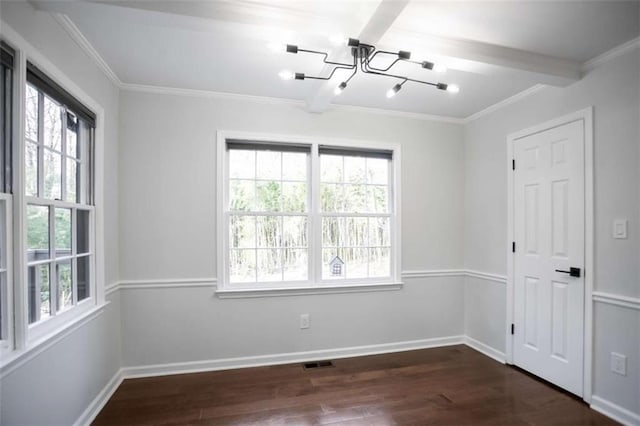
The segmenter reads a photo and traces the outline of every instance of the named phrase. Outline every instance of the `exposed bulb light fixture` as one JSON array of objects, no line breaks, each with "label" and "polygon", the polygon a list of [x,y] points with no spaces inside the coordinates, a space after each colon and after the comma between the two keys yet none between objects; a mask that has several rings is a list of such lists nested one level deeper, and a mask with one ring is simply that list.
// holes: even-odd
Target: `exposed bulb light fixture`
[{"label": "exposed bulb light fixture", "polygon": [[391,98],[395,96],[401,89],[402,88],[402,84],[397,84],[387,91],[386,96],[387,98]]},{"label": "exposed bulb light fixture", "polygon": [[[393,66],[400,61],[409,62],[419,65],[424,69],[441,73],[447,71],[445,66],[428,61],[421,61],[411,60],[411,52],[400,50],[396,52],[376,50],[375,46],[361,42],[357,39],[347,38],[346,45],[350,47],[353,59],[352,63],[346,63],[330,61],[326,52],[305,49],[298,46],[290,44],[278,46],[279,51],[284,51],[295,54],[302,53],[321,55],[324,63],[333,67],[327,76],[312,76],[301,73],[293,73],[289,71],[281,71],[279,75],[283,79],[288,80],[292,79],[301,80],[309,79],[320,80],[330,80],[338,69],[344,69],[352,71],[351,75],[334,89],[334,94],[338,95],[342,93],[351,79],[360,70],[362,73],[394,78],[402,81],[387,91],[387,98],[394,97],[406,82],[418,83],[432,86],[453,93],[458,93],[460,89],[457,85],[450,85],[443,83],[436,83],[395,74],[390,71]],[[385,68],[373,66],[374,59],[378,55],[391,55],[396,58]],[[344,37],[336,35],[329,40],[333,42],[345,42]],[[269,44],[271,48],[276,46]]]},{"label": "exposed bulb light fixture", "polygon": [[292,80],[295,78],[295,74],[292,72],[288,70],[283,70],[278,73],[279,77],[283,80]]},{"label": "exposed bulb light fixture", "polygon": [[334,94],[336,95],[340,95],[347,86],[347,84],[346,82],[342,82],[341,84],[334,89]]}]

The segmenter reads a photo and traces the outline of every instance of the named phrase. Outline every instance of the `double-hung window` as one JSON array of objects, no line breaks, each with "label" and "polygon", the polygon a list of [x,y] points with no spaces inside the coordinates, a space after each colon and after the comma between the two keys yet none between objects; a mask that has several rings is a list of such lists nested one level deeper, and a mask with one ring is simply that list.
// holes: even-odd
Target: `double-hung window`
[{"label": "double-hung window", "polygon": [[28,307],[28,322],[32,327],[64,313],[85,302],[89,303],[94,293],[94,241],[92,229],[94,215],[93,196],[93,142],[95,122],[95,115],[33,65],[28,62],[25,104],[24,191],[26,203],[25,217],[26,235],[26,296]]},{"label": "double-hung window", "polygon": [[264,289],[299,287],[328,287],[349,285],[394,283],[398,281],[398,233],[396,217],[397,193],[396,181],[399,152],[396,146],[370,147],[357,144],[305,142],[297,140],[280,142],[221,136],[220,163],[222,176],[219,188],[223,196],[220,217],[223,236],[220,248],[221,286],[225,290]]},{"label": "double-hung window", "polygon": [[12,203],[11,186],[12,180],[13,100],[14,59],[15,53],[12,48],[3,42],[0,42],[0,101],[2,106],[0,116],[0,351],[11,349],[12,331],[10,324],[12,317],[12,300],[13,296],[12,279],[12,258],[11,254],[12,242],[11,236],[12,214]]}]

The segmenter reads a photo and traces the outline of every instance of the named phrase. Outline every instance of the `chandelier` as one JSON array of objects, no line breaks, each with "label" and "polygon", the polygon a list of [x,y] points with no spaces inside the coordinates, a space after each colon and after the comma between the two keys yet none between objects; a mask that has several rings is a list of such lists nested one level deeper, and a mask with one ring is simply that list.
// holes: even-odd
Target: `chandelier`
[{"label": "chandelier", "polygon": [[[352,63],[342,63],[328,60],[328,53],[320,51],[305,49],[290,44],[286,44],[286,52],[294,54],[302,53],[313,54],[322,56],[323,63],[333,67],[327,76],[312,76],[300,73],[283,70],[278,75],[284,80],[330,80],[337,70],[343,69],[352,71],[348,78],[341,82],[334,90],[334,95],[339,95],[347,86],[350,80],[360,71],[366,74],[370,74],[393,78],[400,81],[387,91],[386,95],[389,99],[397,94],[406,82],[419,83],[452,93],[458,93],[460,89],[457,85],[431,82],[412,78],[402,75],[394,74],[391,69],[400,61],[416,64],[425,69],[440,72],[446,71],[445,67],[436,65],[432,62],[411,60],[411,52],[401,50],[396,52],[377,50],[375,46],[361,42],[357,39],[349,38],[346,45],[351,48]],[[377,67],[371,64],[378,55],[396,57],[387,67]]]}]

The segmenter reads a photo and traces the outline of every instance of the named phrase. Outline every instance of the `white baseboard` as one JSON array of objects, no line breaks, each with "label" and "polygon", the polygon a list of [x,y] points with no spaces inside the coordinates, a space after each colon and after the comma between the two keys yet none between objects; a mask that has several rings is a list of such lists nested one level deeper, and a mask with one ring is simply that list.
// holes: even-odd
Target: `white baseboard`
[{"label": "white baseboard", "polygon": [[507,363],[506,362],[506,354],[498,350],[479,341],[468,336],[464,336],[464,343],[468,346],[477,351],[503,364]]},{"label": "white baseboard", "polygon": [[596,395],[592,395],[590,407],[594,410],[623,424],[624,425],[634,426],[640,425],[640,415]]},{"label": "white baseboard", "polygon": [[464,344],[464,336],[450,336],[448,337],[426,339],[411,341],[333,349],[244,357],[162,364],[132,367],[124,367],[122,370],[125,378],[135,378],[220,370],[264,366],[312,361],[316,360],[345,358],[405,351]]},{"label": "white baseboard", "polygon": [[114,375],[75,422],[74,422],[73,426],[87,426],[91,424],[103,408],[120,385],[124,379],[122,369],[119,369]]}]

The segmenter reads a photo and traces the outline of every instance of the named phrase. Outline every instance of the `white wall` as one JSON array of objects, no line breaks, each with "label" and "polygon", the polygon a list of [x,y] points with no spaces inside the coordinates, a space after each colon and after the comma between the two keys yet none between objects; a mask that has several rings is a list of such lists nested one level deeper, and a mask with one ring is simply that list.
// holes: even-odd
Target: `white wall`
[{"label": "white wall", "polygon": [[[120,173],[120,260],[122,281],[216,277],[216,130],[229,130],[400,142],[402,149],[402,270],[453,269],[462,266],[463,143],[461,126],[356,112],[334,111],[319,115],[305,113],[300,106],[287,104],[263,104],[242,100],[179,96],[125,91],[121,93],[120,122]],[[217,299],[210,289],[194,288],[164,289],[151,288],[123,290],[124,366],[262,355],[387,343],[461,334],[463,328],[462,279],[458,277],[407,279],[403,290],[388,292],[226,300]],[[311,328],[302,332],[298,326],[301,313],[311,313]]]},{"label": "white wall", "polygon": [[[465,127],[465,266],[469,269],[506,275],[507,172],[506,167],[507,146],[506,139],[508,134],[593,105],[595,129],[595,290],[632,297],[640,297],[640,187],[640,53],[638,49],[612,60],[587,74],[582,80],[566,88],[546,88],[519,101],[469,123]],[[614,306],[601,306],[598,302],[594,313],[595,329],[594,394],[640,414],[640,377],[638,373],[640,344],[640,311]],[[504,352],[505,301],[504,284],[467,279],[466,286],[467,297],[481,291],[482,296],[473,297],[473,303],[466,303],[466,333]],[[628,356],[629,373],[626,377],[616,376],[609,371],[609,355],[613,350]],[[611,237],[613,220],[626,217],[629,221],[629,239],[617,241]]]},{"label": "white wall", "polygon": [[[0,424],[72,424],[120,367],[120,342],[119,303],[117,294],[110,305],[100,315],[4,377],[0,386]],[[105,145],[105,267],[107,285],[118,280],[118,260],[117,256],[118,238],[118,174],[118,90],[104,75],[49,14],[35,11],[27,2],[2,2],[0,13],[3,25],[7,24],[33,46],[104,108],[106,118],[104,135]]]}]

